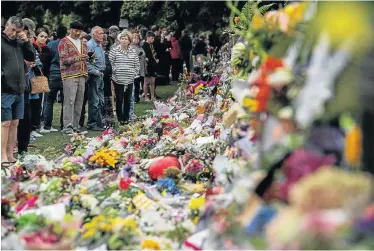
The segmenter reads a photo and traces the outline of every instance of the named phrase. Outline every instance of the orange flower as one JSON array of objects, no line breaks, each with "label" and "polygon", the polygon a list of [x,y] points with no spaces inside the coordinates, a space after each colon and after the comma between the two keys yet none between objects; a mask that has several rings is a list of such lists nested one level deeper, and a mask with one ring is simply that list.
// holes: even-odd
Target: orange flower
[{"label": "orange flower", "polygon": [[238,16],[234,18],[234,22],[237,23],[240,21],[240,16],[239,18]]},{"label": "orange flower", "polygon": [[356,126],[351,130],[347,133],[345,140],[345,157],[348,163],[355,165],[359,164],[359,162],[361,154],[361,149],[362,137],[360,128]]}]

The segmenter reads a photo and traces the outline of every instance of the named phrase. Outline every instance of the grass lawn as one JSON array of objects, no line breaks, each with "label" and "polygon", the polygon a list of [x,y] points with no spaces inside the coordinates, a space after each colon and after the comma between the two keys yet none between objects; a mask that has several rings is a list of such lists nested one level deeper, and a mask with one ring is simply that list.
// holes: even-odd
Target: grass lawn
[{"label": "grass lawn", "polygon": [[[64,149],[66,145],[69,141],[71,137],[63,135],[61,132],[54,132],[52,133],[46,134],[42,137],[35,139],[37,140],[31,143],[37,147],[35,148],[29,148],[29,154],[40,154],[49,160],[52,160],[64,153]],[[167,85],[165,86],[159,86],[156,91],[157,95],[161,97],[164,101],[173,95],[177,88],[177,85]],[[155,107],[152,102],[145,102],[142,100],[139,104],[135,104],[135,113],[138,117],[144,115],[147,110],[151,110]],[[56,103],[54,106],[53,121],[52,123],[53,127],[58,129],[60,128],[59,119],[61,107],[61,103]],[[88,131],[89,133],[84,136],[88,137],[94,137],[98,136],[100,132]]]}]

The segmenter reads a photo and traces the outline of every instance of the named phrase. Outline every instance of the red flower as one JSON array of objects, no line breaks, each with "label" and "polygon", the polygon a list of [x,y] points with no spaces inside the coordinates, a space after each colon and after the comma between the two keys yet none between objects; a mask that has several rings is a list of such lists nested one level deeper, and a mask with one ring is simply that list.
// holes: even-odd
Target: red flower
[{"label": "red flower", "polygon": [[268,73],[269,71],[273,71],[277,68],[285,66],[284,65],[283,60],[273,57],[269,56],[261,67],[261,69],[264,73]]},{"label": "red flower", "polygon": [[120,188],[120,190],[127,190],[132,182],[133,182],[132,180],[127,178],[128,179],[122,178],[121,178],[119,186]]}]

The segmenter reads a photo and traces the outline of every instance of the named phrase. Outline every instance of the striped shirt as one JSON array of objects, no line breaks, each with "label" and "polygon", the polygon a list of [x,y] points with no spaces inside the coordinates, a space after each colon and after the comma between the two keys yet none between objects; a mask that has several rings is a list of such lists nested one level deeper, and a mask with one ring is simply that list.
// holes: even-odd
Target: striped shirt
[{"label": "striped shirt", "polygon": [[112,78],[115,83],[124,85],[128,85],[133,83],[135,77],[139,75],[139,70],[140,66],[139,59],[137,52],[133,47],[129,47],[127,51],[122,50],[119,46],[115,46],[110,49],[109,55],[109,59],[112,66]]}]

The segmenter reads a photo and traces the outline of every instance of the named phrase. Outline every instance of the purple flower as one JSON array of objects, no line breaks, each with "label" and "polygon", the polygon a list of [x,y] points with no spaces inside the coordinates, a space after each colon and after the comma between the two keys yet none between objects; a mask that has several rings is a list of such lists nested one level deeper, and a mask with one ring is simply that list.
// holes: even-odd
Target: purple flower
[{"label": "purple flower", "polygon": [[285,200],[288,196],[288,192],[291,188],[293,184],[294,184],[303,177],[314,172],[321,167],[333,165],[335,162],[335,156],[331,155],[326,156],[317,154],[312,152],[308,152],[302,149],[295,151],[285,162],[285,167],[283,168],[283,172],[286,176],[287,180],[280,185],[280,191],[281,195]]}]

